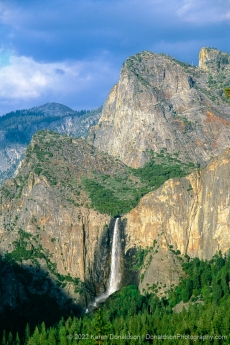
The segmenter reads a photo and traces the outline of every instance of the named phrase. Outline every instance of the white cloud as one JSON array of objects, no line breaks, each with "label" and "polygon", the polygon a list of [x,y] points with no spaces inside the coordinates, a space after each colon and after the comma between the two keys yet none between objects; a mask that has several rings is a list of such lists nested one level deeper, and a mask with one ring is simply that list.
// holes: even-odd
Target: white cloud
[{"label": "white cloud", "polygon": [[37,62],[32,58],[23,56],[11,56],[7,65],[0,66],[0,99],[35,99],[45,95],[46,94],[58,94],[67,95],[80,92],[90,87],[93,82],[99,81],[104,78],[110,77],[114,74],[110,66],[103,58],[91,61],[71,62],[43,63]]},{"label": "white cloud", "polygon": [[178,16],[182,18],[185,21],[197,24],[217,23],[220,22],[229,21],[230,17],[230,0],[182,0],[177,11]]},{"label": "white cloud", "polygon": [[7,5],[1,2],[0,5],[0,21],[1,23],[5,23],[8,22],[8,18],[10,13],[9,8],[6,6]]},{"label": "white cloud", "polygon": [[102,105],[110,89],[118,79],[119,75],[119,69],[115,68],[113,64],[108,62],[110,57],[105,52],[99,58],[86,61],[69,61],[49,63],[36,62],[33,58],[22,56],[11,56],[7,64],[0,64],[0,116],[5,113],[18,109],[28,109],[34,106],[43,104],[47,102],[55,102],[62,103],[76,109],[90,109]]},{"label": "white cloud", "polygon": [[62,64],[44,64],[35,62],[32,58],[25,57],[11,56],[9,64],[0,68],[0,98],[14,99],[17,98],[26,99],[39,97],[43,93],[47,91],[51,88],[57,88],[56,84],[59,80],[55,72],[55,68],[63,68]]},{"label": "white cloud", "polygon": [[22,14],[22,12],[12,4],[8,2],[6,3],[0,1],[0,23],[3,24],[11,25],[13,24],[16,29],[18,27],[17,24],[18,23],[14,20],[17,18],[20,18]]},{"label": "white cloud", "polygon": [[[110,88],[118,79],[120,67],[125,58],[142,50],[149,50],[167,53],[185,62],[195,63],[199,50],[202,46],[211,46],[226,51],[228,47],[228,37],[225,33],[229,31],[230,15],[230,0],[106,0],[48,0],[44,7],[44,1],[18,0],[0,0],[0,116],[4,111],[29,107],[51,101],[57,101],[73,107],[101,105],[106,97]],[[111,54],[105,55],[101,52],[105,50]]]}]

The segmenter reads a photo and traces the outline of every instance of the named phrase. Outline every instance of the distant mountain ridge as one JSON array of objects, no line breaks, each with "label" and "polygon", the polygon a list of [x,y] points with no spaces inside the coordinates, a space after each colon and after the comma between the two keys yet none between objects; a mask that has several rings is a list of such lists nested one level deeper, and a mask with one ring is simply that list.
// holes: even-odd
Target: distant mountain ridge
[{"label": "distant mountain ridge", "polygon": [[43,105],[31,108],[30,110],[36,112],[42,112],[50,116],[63,116],[69,114],[83,113],[82,114],[82,116],[84,112],[86,113],[86,111],[81,111],[80,112],[76,111],[75,111],[69,107],[68,106],[53,102],[50,102]]},{"label": "distant mountain ridge", "polygon": [[47,103],[43,105],[26,110],[19,110],[3,115],[0,119],[0,184],[6,179],[12,176],[18,164],[22,158],[26,148],[35,132],[42,129],[48,129],[63,134],[70,135],[74,137],[86,137],[91,126],[96,125],[101,115],[101,107],[92,111],[86,110],[76,111],[64,105],[57,103]]}]

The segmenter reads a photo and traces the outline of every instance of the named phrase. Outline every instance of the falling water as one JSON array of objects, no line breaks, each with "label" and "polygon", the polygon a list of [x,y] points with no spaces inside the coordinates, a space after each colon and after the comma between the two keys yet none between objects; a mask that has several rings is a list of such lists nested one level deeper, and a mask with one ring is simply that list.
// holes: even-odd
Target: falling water
[{"label": "falling water", "polygon": [[96,307],[99,303],[103,301],[107,298],[113,293],[118,290],[121,277],[120,272],[120,253],[119,232],[119,225],[118,227],[119,218],[116,218],[114,228],[112,245],[111,262],[110,277],[108,287],[106,292],[102,294],[95,298],[95,300],[93,304],[89,305],[89,309],[86,310],[87,313],[92,307]]},{"label": "falling water", "polygon": [[120,253],[119,234],[119,228],[118,226],[119,218],[116,218],[114,229],[112,246],[111,263],[111,270],[109,283],[108,290],[107,289],[108,296],[118,290],[118,288],[120,281]]}]

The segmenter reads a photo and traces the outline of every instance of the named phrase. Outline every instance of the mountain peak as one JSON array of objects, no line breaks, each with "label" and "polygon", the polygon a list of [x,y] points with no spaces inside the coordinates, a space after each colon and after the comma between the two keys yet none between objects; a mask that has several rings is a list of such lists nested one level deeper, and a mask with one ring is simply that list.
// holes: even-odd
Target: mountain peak
[{"label": "mountain peak", "polygon": [[164,150],[171,154],[176,155],[183,161],[197,163],[205,165],[212,156],[218,155],[219,151],[230,145],[229,135],[230,127],[229,115],[230,107],[222,88],[227,87],[230,74],[230,55],[211,48],[202,48],[200,55],[200,68],[178,61],[168,55],[152,53],[144,51],[128,58],[123,65],[118,83],[112,90],[104,105],[101,117],[98,126],[92,129],[89,138],[96,147],[118,158],[126,164],[134,168],[142,167],[149,159],[149,151],[160,152]]},{"label": "mountain peak", "polygon": [[53,102],[48,102],[50,103],[43,104],[43,105],[32,108],[31,110],[35,112],[42,112],[46,115],[53,116],[59,116],[64,114],[73,113],[74,113],[74,110],[69,107],[59,103]]}]

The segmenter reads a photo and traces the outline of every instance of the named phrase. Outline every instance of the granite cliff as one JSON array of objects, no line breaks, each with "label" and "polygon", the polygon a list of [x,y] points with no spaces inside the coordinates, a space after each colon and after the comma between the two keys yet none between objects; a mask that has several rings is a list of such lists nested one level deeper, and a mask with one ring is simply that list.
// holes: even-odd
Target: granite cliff
[{"label": "granite cliff", "polygon": [[[11,282],[18,279],[13,270],[0,266],[0,270],[5,276],[8,286],[1,290],[0,311],[8,304],[13,308],[20,302],[29,298],[28,294],[48,294],[56,298],[61,306],[70,301],[80,301],[79,293],[84,290],[86,297],[94,296],[105,290],[109,272],[109,253],[111,249],[111,237],[114,221],[112,217],[119,214],[123,216],[119,222],[122,248],[122,285],[137,283],[141,291],[153,291],[156,284],[160,284],[162,293],[178,281],[182,273],[181,264],[184,255],[209,259],[220,249],[224,254],[230,247],[229,224],[230,131],[230,105],[224,94],[223,88],[229,86],[229,55],[213,49],[202,48],[200,55],[200,68],[180,63],[168,56],[144,52],[127,59],[122,68],[119,83],[114,87],[105,103],[98,125],[91,130],[88,140],[72,138],[47,131],[39,131],[34,135],[15,177],[4,182],[0,190],[0,253],[7,265],[20,264],[20,268],[28,272],[32,277],[29,283]],[[72,122],[65,116],[59,129],[72,135]],[[185,177],[168,179],[172,176],[184,176],[191,168],[192,173]],[[158,178],[161,172],[165,177],[151,180],[153,175]],[[196,168],[190,162],[206,167]],[[144,258],[140,265],[138,257]],[[16,298],[11,298],[10,290]]]},{"label": "granite cliff", "polygon": [[[64,301],[69,298],[78,302],[83,281],[85,292],[92,296],[105,290],[109,272],[111,237],[114,222],[109,214],[98,212],[92,204],[91,197],[84,185],[85,181],[104,178],[104,184],[108,180],[115,181],[116,176],[129,176],[127,181],[133,179],[139,183],[137,178],[130,173],[130,169],[117,159],[102,153],[82,139],[76,139],[49,132],[41,131],[34,136],[27,150],[25,158],[16,177],[4,182],[0,192],[1,209],[0,216],[0,225],[1,255],[9,262],[18,262],[31,273],[39,269],[46,273],[56,283],[51,287],[45,283],[44,277],[36,273],[35,280],[44,280],[39,293],[48,293],[59,298],[64,293]],[[176,285],[183,274],[180,254],[209,260],[217,251],[227,252],[230,246],[229,225],[229,195],[230,149],[224,151],[204,168],[196,170],[186,177],[169,179],[158,189],[145,195],[134,209],[120,217],[120,228],[122,251],[122,285],[137,283],[141,291],[149,291],[156,282],[165,288],[160,291],[166,291],[172,284]],[[144,250],[145,256],[143,263],[133,272],[139,250]],[[17,291],[23,300],[27,294],[19,284]],[[37,289],[31,283],[30,292],[37,293]],[[118,192],[123,185],[113,185]],[[9,302],[9,294],[2,299]]]},{"label": "granite cliff", "polygon": [[230,187],[229,183],[230,167],[230,149],[227,149],[210,162],[208,166],[201,170],[196,171],[184,178],[178,179],[171,179],[165,182],[163,186],[143,197],[137,207],[132,210],[122,218],[125,225],[126,243],[125,252],[128,253],[131,249],[136,247],[149,248],[149,252],[145,262],[146,266],[142,271],[144,279],[143,283],[147,284],[154,283],[161,281],[168,285],[177,281],[180,272],[177,255],[172,258],[172,254],[178,254],[187,255],[192,258],[197,257],[208,260],[219,251],[226,253],[230,247]]},{"label": "granite cliff", "polygon": [[97,124],[101,114],[101,107],[93,111],[75,111],[64,105],[57,103],[48,103],[41,106],[26,110],[19,110],[0,117],[0,184],[8,178],[12,177],[19,163],[22,159],[28,145],[34,133],[39,130],[44,129],[48,129],[63,134],[70,135],[76,137],[86,137],[91,126]]},{"label": "granite cliff", "polygon": [[204,166],[210,158],[216,156],[223,149],[230,146],[230,104],[224,94],[224,87],[230,86],[230,55],[211,48],[201,48],[199,68],[182,63],[164,54],[160,55],[145,51],[128,58],[124,63],[121,70],[119,82],[112,89],[103,107],[102,115],[97,125],[91,129],[89,139],[98,149],[118,158],[126,164],[135,168],[142,166],[149,160],[148,151],[160,152],[164,148],[171,154],[175,154],[183,161],[198,163]]},{"label": "granite cliff", "polygon": [[[48,131],[38,131],[33,137],[15,177],[4,182],[0,190],[0,253],[7,264],[0,268],[3,272],[12,271],[11,276],[15,276],[13,286],[3,289],[1,310],[7,303],[14,308],[17,298],[12,299],[9,291],[16,291],[13,295],[18,296],[18,300],[29,299],[28,294],[49,294],[64,304],[69,298],[73,301],[82,301],[78,293],[83,291],[86,298],[90,298],[105,290],[110,268],[109,264],[110,260],[111,241],[114,221],[113,216],[131,209],[138,204],[141,195],[153,189],[154,185],[147,185],[136,172],[117,159],[99,151],[83,139],[77,139]],[[170,166],[175,177],[175,172],[183,176],[188,168],[185,164],[181,166],[174,164],[174,160],[167,156],[162,171],[168,176]],[[5,268],[14,263],[18,263],[32,276],[26,284],[28,292],[24,283],[17,279],[14,270]],[[120,237],[124,247],[126,241],[126,231],[124,227]],[[168,178],[164,176],[162,180],[156,182],[161,184]],[[132,269],[132,263],[129,262],[128,270]],[[11,281],[6,273],[5,281]],[[155,165],[159,172],[160,164]],[[129,282],[135,281],[131,276]],[[123,264],[126,265],[124,256]]]},{"label": "granite cliff", "polygon": [[[61,299],[62,303],[70,298],[78,301],[81,288],[81,282],[85,281],[88,285],[86,287],[92,295],[98,293],[96,289],[104,289],[109,268],[104,267],[110,245],[110,216],[89,208],[90,200],[83,186],[82,178],[90,177],[96,175],[108,175],[120,174],[127,170],[123,163],[117,162],[106,154],[102,154],[82,139],[75,139],[50,132],[40,131],[33,138],[27,150],[23,161],[16,177],[4,182],[0,191],[0,230],[1,254],[7,262],[12,263],[16,262],[30,272],[35,272],[35,277],[30,286],[30,293],[49,293],[55,296],[64,293],[66,297]],[[4,288],[2,303],[16,307],[7,291],[11,291]],[[54,287],[51,289],[49,284],[45,283],[44,276],[35,271],[44,271],[53,282]],[[37,280],[43,281],[38,290],[34,285]],[[24,290],[20,287],[21,295],[23,299],[25,294]],[[104,252],[100,247],[104,241]]]}]

